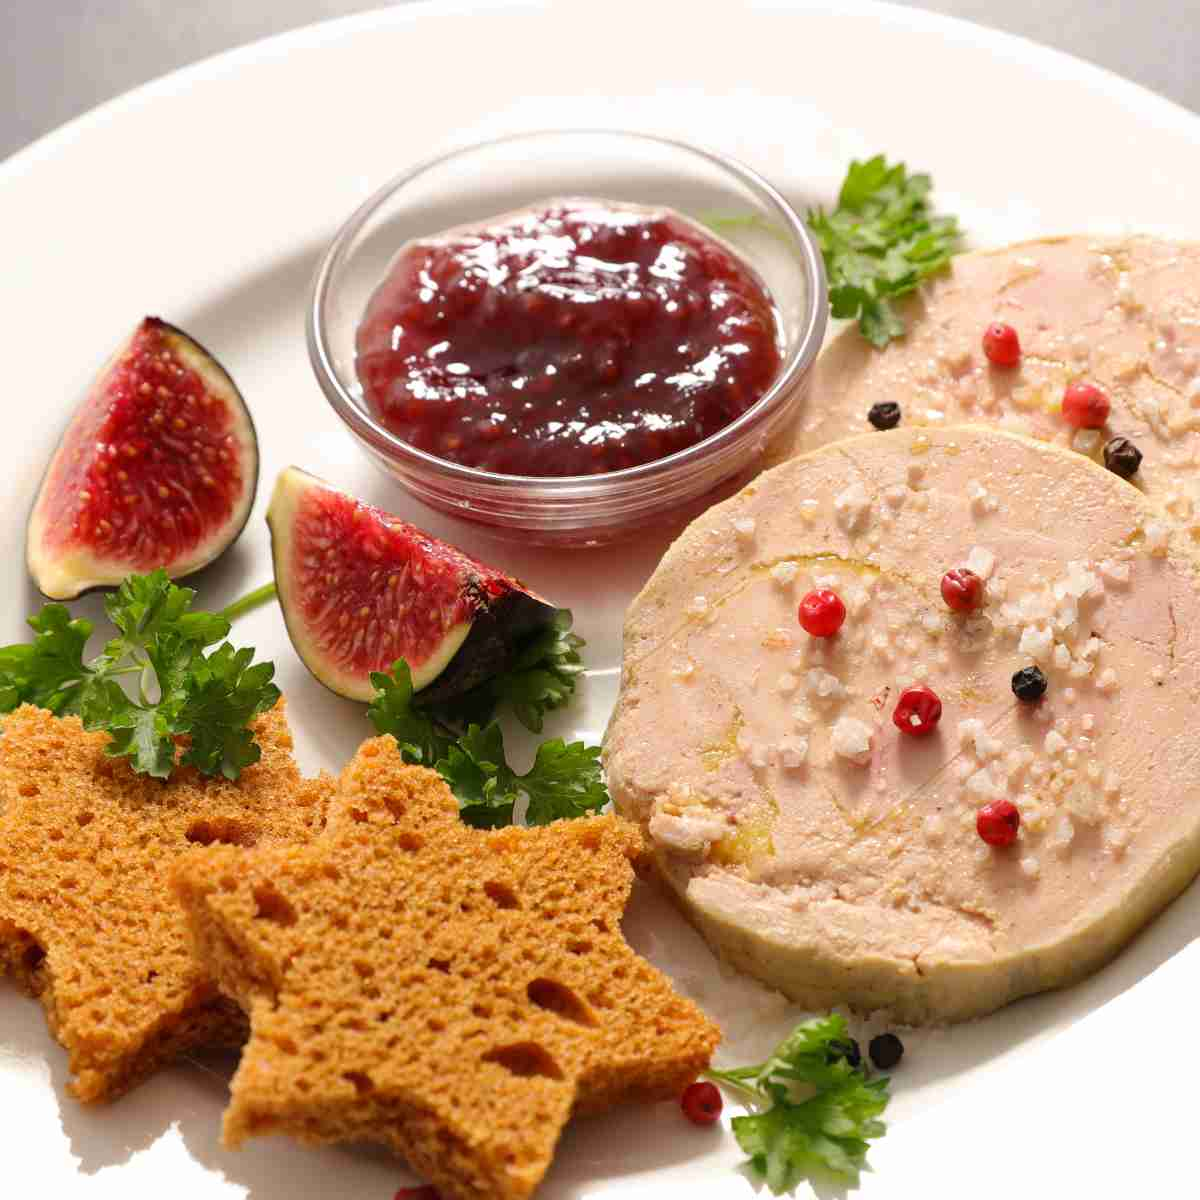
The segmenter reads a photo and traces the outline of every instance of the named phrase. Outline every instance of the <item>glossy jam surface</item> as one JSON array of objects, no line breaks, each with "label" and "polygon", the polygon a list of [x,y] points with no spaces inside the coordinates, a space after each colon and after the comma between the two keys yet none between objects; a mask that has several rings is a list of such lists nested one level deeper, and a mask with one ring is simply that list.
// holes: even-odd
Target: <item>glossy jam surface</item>
[{"label": "glossy jam surface", "polygon": [[371,300],[357,332],[357,370],[370,411],[402,440],[439,457],[497,473],[545,476],[598,474],[653,461],[699,442],[735,420],[763,395],[779,368],[778,327],[771,298],[753,272],[723,245],[677,214],[585,200],[553,201],[468,231],[410,243],[402,249]]}]

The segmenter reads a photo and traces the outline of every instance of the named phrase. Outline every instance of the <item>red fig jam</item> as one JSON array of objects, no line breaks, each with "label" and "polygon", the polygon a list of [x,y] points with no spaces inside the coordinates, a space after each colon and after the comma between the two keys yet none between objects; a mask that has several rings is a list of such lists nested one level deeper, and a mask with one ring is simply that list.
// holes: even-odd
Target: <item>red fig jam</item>
[{"label": "red fig jam", "polygon": [[357,369],[371,413],[405,442],[442,458],[492,472],[546,477],[603,473],[655,460],[693,445],[732,422],[764,395],[779,367],[778,325],[771,298],[752,270],[721,243],[675,213],[589,200],[553,201],[474,229],[407,243],[371,299],[357,332]]}]

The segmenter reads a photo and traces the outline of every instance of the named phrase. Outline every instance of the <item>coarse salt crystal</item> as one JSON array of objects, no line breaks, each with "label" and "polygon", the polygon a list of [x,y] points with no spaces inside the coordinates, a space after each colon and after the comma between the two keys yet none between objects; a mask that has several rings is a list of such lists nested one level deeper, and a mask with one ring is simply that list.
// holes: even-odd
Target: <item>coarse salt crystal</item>
[{"label": "coarse salt crystal", "polygon": [[1027,877],[1036,878],[1040,875],[1040,861],[1035,855],[1029,855],[1020,859],[1019,864],[1022,871]]},{"label": "coarse salt crystal", "polygon": [[689,680],[694,676],[695,670],[695,665],[693,661],[689,659],[675,665],[671,671],[674,676],[683,680]]},{"label": "coarse salt crystal", "polygon": [[835,497],[834,507],[838,522],[845,531],[852,532],[861,525],[870,505],[870,498],[861,480],[857,480]]},{"label": "coarse salt crystal", "polygon": [[753,539],[756,529],[756,519],[749,517],[740,517],[733,520],[733,527],[737,536],[740,540],[747,541]]},{"label": "coarse salt crystal", "polygon": [[706,597],[702,595],[695,595],[689,603],[685,611],[689,616],[702,616],[708,611],[709,605]]},{"label": "coarse salt crystal", "polygon": [[799,570],[798,564],[790,561],[776,563],[770,570],[771,577],[774,581],[782,586],[790,585],[795,579]]},{"label": "coarse salt crystal", "polygon": [[1128,561],[1119,561],[1108,559],[1099,564],[1100,573],[1106,579],[1115,583],[1127,583],[1130,578],[1131,568]]},{"label": "coarse salt crystal", "polygon": [[865,722],[850,716],[842,716],[835,722],[831,734],[831,744],[836,754],[861,765],[870,759],[872,730]]},{"label": "coarse salt crystal", "polygon": [[938,843],[942,841],[945,835],[944,823],[940,814],[933,813],[927,816],[923,823],[923,831],[927,840],[934,843]]},{"label": "coarse salt crystal", "polygon": [[1150,522],[1145,528],[1145,540],[1147,548],[1153,556],[1163,556],[1167,553],[1168,533],[1167,527],[1159,522]]},{"label": "coarse salt crystal", "polygon": [[934,635],[941,632],[943,625],[942,619],[933,612],[927,611],[922,614],[921,622],[922,626],[929,635]]},{"label": "coarse salt crystal", "polygon": [[776,690],[783,695],[789,695],[793,693],[798,685],[798,681],[793,674],[785,672],[779,678],[776,685]]},{"label": "coarse salt crystal", "polygon": [[788,769],[795,769],[803,765],[807,757],[809,746],[808,737],[798,736],[788,736],[781,739],[778,745],[779,760],[782,766]]},{"label": "coarse salt crystal", "polygon": [[1053,639],[1052,631],[1048,629],[1039,629],[1032,625],[1027,625],[1023,630],[1018,648],[1021,654],[1029,655],[1035,658],[1044,660],[1049,654]]},{"label": "coarse salt crystal", "polygon": [[958,722],[958,734],[960,742],[964,746],[973,741],[978,733],[984,730],[983,722],[975,717]]},{"label": "coarse salt crystal", "polygon": [[1066,749],[1067,745],[1066,739],[1055,729],[1051,729],[1046,735],[1044,742],[1044,748],[1046,753],[1055,758]]},{"label": "coarse salt crystal", "polygon": [[1117,678],[1115,670],[1111,668],[1107,668],[1100,673],[1095,686],[1100,690],[1105,692],[1113,690],[1117,684]]},{"label": "coarse salt crystal", "polygon": [[974,772],[966,781],[966,790],[973,796],[984,800],[1001,796],[1004,790],[1001,784],[992,773],[991,767],[982,767]]},{"label": "coarse salt crystal", "polygon": [[1075,704],[1077,697],[1077,693],[1075,688],[1067,686],[1063,692],[1063,697],[1066,703],[1071,704]]},{"label": "coarse salt crystal", "polygon": [[1079,429],[1072,438],[1072,446],[1076,451],[1088,455],[1094,453],[1100,443],[1101,435],[1100,430],[1090,429]]},{"label": "coarse salt crystal", "polygon": [[818,502],[813,499],[806,499],[800,503],[799,507],[800,515],[805,522],[810,524],[815,520],[818,510]]},{"label": "coarse salt crystal", "polygon": [[1055,667],[1061,670],[1067,669],[1071,661],[1071,656],[1067,647],[1060,643],[1055,646],[1053,654],[1053,663]]},{"label": "coarse salt crystal", "polygon": [[996,564],[996,557],[993,552],[983,546],[975,546],[970,550],[965,563],[966,568],[972,571],[982,579],[986,580],[990,579]]},{"label": "coarse salt crystal", "polygon": [[763,769],[769,764],[769,748],[761,742],[754,740],[744,733],[739,735],[737,742],[738,748],[749,765],[754,769]]},{"label": "coarse salt crystal", "polygon": [[812,668],[806,672],[806,689],[810,694],[822,699],[837,699],[845,696],[846,692],[843,685],[837,676],[821,668]]},{"label": "coarse salt crystal", "polygon": [[1089,732],[1095,728],[1095,719],[1093,714],[1087,713],[1082,716],[1080,722],[1082,730]]},{"label": "coarse salt crystal", "polygon": [[1046,840],[1045,845],[1059,854],[1065,853],[1074,839],[1075,831],[1073,822],[1068,814],[1062,812],[1056,820]]},{"label": "coarse salt crystal", "polygon": [[1071,664],[1068,673],[1071,678],[1081,679],[1086,677],[1091,674],[1095,667],[1095,663],[1089,660],[1081,659],[1074,659]]},{"label": "coarse salt crystal", "polygon": [[869,594],[863,587],[852,587],[846,593],[844,598],[847,610],[852,615],[857,615],[862,612],[869,602]]}]

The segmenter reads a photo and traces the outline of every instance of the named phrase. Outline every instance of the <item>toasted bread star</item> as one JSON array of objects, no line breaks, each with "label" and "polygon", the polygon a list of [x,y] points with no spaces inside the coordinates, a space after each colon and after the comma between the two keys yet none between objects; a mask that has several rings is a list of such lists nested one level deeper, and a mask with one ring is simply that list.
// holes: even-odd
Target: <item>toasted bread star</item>
[{"label": "toasted bread star", "polygon": [[263,757],[234,783],[179,769],[168,783],[134,774],[125,761],[105,755],[106,733],[86,733],[77,717],[60,718],[27,705],[4,717],[0,742],[0,975],[6,966],[44,1005],[52,1032],[69,1053],[74,1095],[85,1102],[111,1099],[132,1087],[161,1063],[201,1045],[239,1044],[245,1037],[245,1017],[219,991],[190,950],[183,916],[169,891],[166,875],[173,859],[196,844],[223,841],[245,846],[268,838],[307,839],[322,823],[332,780],[303,780],[293,759],[282,702],[255,723]]},{"label": "toasted bread star", "polygon": [[391,736],[366,741],[342,775],[325,832],[309,846],[261,848],[241,857],[221,846],[195,852],[178,863],[173,876],[204,962],[250,1015],[251,1037],[233,1082],[223,1135],[231,1146],[257,1134],[288,1133],[312,1143],[366,1139],[390,1143],[435,1184],[446,1200],[504,1200],[529,1196],[548,1168],[562,1127],[573,1112],[600,1110],[625,1098],[674,1096],[706,1066],[720,1033],[624,942],[619,926],[641,841],[633,828],[614,815],[487,832],[462,825],[454,798],[436,772],[404,765]]}]

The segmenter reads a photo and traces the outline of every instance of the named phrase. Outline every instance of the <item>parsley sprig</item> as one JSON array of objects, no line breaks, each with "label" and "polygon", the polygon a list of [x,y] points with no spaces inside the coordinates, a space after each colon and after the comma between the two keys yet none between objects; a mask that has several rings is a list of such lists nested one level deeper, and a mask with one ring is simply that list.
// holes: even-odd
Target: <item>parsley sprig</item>
[{"label": "parsley sprig", "polygon": [[890,302],[915,290],[922,280],[944,268],[958,248],[961,233],[955,217],[932,215],[928,199],[933,184],[928,174],[909,174],[904,163],[889,165],[882,154],[863,162],[852,161],[833,210],[811,209],[805,218],[822,251],[828,280],[832,316],[839,318],[857,318],[861,332],[874,345],[881,348],[904,333],[904,324]]},{"label": "parsley sprig", "polygon": [[[271,663],[253,663],[253,649],[237,650],[227,642],[207,655],[204,650],[228,636],[230,623],[222,614],[191,610],[195,591],[172,584],[163,570],[130,576],[105,599],[105,612],[117,631],[98,656],[85,663],[83,655],[94,624],[83,618],[73,619],[64,604],[49,603],[28,621],[35,635],[32,641],[0,648],[0,713],[29,702],[61,715],[78,713],[86,729],[110,733],[107,755],[128,758],[134,771],[166,779],[176,764],[179,737],[189,739],[178,760],[204,774],[234,779],[262,755],[247,725],[254,716],[271,708],[279,698]],[[130,695],[118,680],[135,676],[136,697]]]},{"label": "parsley sprig", "polygon": [[726,1071],[709,1070],[708,1077],[740,1091],[757,1111],[732,1119],[733,1134],[749,1159],[750,1170],[776,1195],[792,1191],[804,1180],[834,1181],[856,1187],[871,1141],[884,1135],[887,1127],[879,1118],[888,1104],[889,1079],[883,1075],[869,1080],[861,1068],[852,1066],[838,1046],[848,1038],[847,1022],[839,1014],[800,1023],[764,1063]]},{"label": "parsley sprig", "polygon": [[[523,658],[515,669],[491,682],[487,701],[476,708],[459,700],[431,708],[419,708],[414,697],[410,668],[403,658],[396,661],[390,673],[376,672],[370,677],[377,693],[367,712],[378,732],[393,734],[406,761],[438,770],[458,800],[463,821],[478,828],[492,828],[512,824],[520,797],[527,797],[526,823],[536,826],[597,811],[608,801],[599,761],[600,747],[555,738],[540,743],[531,770],[520,776],[507,763],[502,728],[494,718],[482,723],[464,718],[464,712],[493,711],[502,698],[518,697],[513,709],[526,725],[541,730],[543,712],[560,704],[572,693],[578,669],[569,671],[570,686],[560,694],[558,688],[533,687],[521,682],[542,671],[552,676],[556,668]],[[562,657],[574,656],[567,666],[577,666],[579,638],[570,645],[557,641]],[[539,638],[543,650],[549,643]]]},{"label": "parsley sprig", "polygon": [[[932,215],[929,203],[932,181],[928,173],[909,174],[904,163],[890,165],[882,154],[863,162],[852,160],[833,211],[816,207],[807,212],[806,221],[822,253],[828,281],[831,312],[835,318],[857,319],[861,333],[879,349],[906,330],[891,302],[915,290],[922,280],[943,269],[959,249],[962,235],[956,217]],[[709,215],[704,222],[720,234],[755,227],[784,238],[786,234],[756,214],[733,216]]]},{"label": "parsley sprig", "polygon": [[487,724],[503,704],[508,704],[522,724],[532,732],[542,733],[545,713],[567,705],[573,696],[578,676],[584,671],[580,653],[585,641],[571,631],[572,615],[569,610],[559,609],[549,627],[534,636],[522,646],[508,669],[463,695],[441,705],[439,711],[447,718],[462,724]]}]

